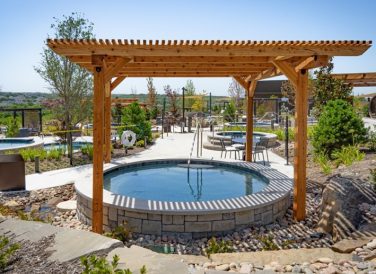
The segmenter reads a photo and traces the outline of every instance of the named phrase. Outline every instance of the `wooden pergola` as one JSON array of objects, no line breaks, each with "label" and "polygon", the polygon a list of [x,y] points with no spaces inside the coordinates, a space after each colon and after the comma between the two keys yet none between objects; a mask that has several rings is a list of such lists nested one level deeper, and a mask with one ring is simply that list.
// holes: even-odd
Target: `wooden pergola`
[{"label": "wooden pergola", "polygon": [[376,86],[376,72],[369,72],[365,73],[351,73],[335,74],[331,74],[333,78],[340,79],[354,87],[365,87]]},{"label": "wooden pergola", "polygon": [[307,119],[308,97],[307,90],[308,74],[307,70],[326,65],[330,57],[337,56],[357,56],[363,54],[371,45],[372,41],[250,41],[188,40],[113,40],[65,40],[56,39],[47,41],[49,47],[58,54],[87,69],[94,74],[94,138],[92,227],[94,232],[101,233],[103,228],[103,161],[107,163],[111,161],[110,145],[111,91],[117,87],[126,77],[233,77],[247,90],[247,127],[246,160],[251,162],[252,154],[253,114],[252,110],[254,93],[258,80],[284,74],[296,88],[295,133],[296,131],[294,169],[294,198],[293,205],[294,217],[298,220],[305,219],[307,134]]},{"label": "wooden pergola", "polygon": [[111,106],[114,106],[119,105],[123,107],[125,107],[133,103],[137,102],[140,106],[145,108],[148,105],[144,103],[139,103],[137,98],[112,98],[111,101]]}]

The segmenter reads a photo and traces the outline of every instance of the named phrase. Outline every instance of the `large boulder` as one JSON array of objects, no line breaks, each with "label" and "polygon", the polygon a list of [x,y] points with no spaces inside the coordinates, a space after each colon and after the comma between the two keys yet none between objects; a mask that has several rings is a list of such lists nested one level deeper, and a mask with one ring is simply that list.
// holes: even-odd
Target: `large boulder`
[{"label": "large boulder", "polygon": [[363,183],[356,179],[348,177],[342,177],[339,175],[328,178],[328,183],[323,191],[322,200],[322,215],[318,225],[318,231],[332,234],[333,239],[335,242],[350,236],[352,232],[356,231],[361,223],[363,222],[363,215],[359,207],[360,204],[364,203],[373,204],[376,202],[376,198],[374,192]]}]

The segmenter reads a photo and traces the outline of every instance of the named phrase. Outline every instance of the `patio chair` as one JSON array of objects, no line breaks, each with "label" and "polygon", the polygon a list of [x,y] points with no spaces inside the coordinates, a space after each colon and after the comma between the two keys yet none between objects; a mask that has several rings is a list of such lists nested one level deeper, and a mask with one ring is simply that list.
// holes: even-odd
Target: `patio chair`
[{"label": "patio chair", "polygon": [[272,147],[271,144],[270,139],[268,138],[263,138],[262,136],[261,140],[262,140],[265,147],[265,150],[267,158],[267,162],[269,162],[268,151],[268,149]]},{"label": "patio chair", "polygon": [[252,152],[253,152],[253,156],[255,163],[256,161],[256,155],[260,158],[260,154],[262,154],[263,163],[265,166],[265,162],[264,151],[268,152],[266,150],[268,143],[268,139],[264,138],[260,138],[259,142],[257,142]]},{"label": "patio chair", "polygon": [[227,152],[230,152],[230,159],[231,157],[232,152],[236,153],[235,154],[235,159],[237,159],[237,153],[240,160],[240,150],[235,147],[231,146],[227,146],[224,144],[224,140],[222,139],[220,139],[221,149],[221,159],[224,151],[225,153],[225,159],[227,155]]}]

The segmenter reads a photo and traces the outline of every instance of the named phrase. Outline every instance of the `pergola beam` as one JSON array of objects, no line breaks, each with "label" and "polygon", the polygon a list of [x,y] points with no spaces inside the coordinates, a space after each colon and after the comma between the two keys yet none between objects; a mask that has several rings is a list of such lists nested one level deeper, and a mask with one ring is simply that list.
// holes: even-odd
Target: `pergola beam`
[{"label": "pergola beam", "polygon": [[105,82],[108,82],[119,73],[122,69],[131,59],[127,58],[118,58],[115,62],[115,63],[109,66],[108,67],[105,76]]},{"label": "pergola beam", "polygon": [[125,76],[117,76],[119,77],[115,77],[117,78],[111,82],[110,87],[111,92],[127,77]]},{"label": "pergola beam", "polygon": [[275,60],[271,62],[275,65],[275,67],[278,69],[290,80],[295,87],[297,86],[297,74],[294,67],[293,67],[288,63],[285,61],[279,61]]}]

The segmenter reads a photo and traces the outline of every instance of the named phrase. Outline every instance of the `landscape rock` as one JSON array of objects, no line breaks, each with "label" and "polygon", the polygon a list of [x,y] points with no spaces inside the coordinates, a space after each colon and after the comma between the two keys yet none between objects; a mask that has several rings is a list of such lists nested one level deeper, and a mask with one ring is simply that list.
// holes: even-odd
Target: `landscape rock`
[{"label": "landscape rock", "polygon": [[215,267],[215,269],[219,271],[228,271],[230,268],[229,264],[222,264]]},{"label": "landscape rock", "polygon": [[47,203],[47,205],[51,206],[55,206],[60,203],[64,201],[62,198],[58,197],[54,197],[50,199],[49,199]]},{"label": "landscape rock", "polygon": [[364,186],[356,179],[336,175],[328,179],[328,183],[324,189],[322,196],[322,202],[321,206],[322,212],[321,218],[318,224],[318,231],[332,234],[333,239],[335,242],[349,236],[353,232],[357,229],[362,220],[362,214],[359,205],[363,203],[374,204],[376,200],[374,193]]},{"label": "landscape rock", "polygon": [[337,252],[344,253],[350,253],[356,249],[357,248],[361,247],[369,242],[369,239],[367,238],[360,238],[358,239],[344,239],[340,241],[339,241],[332,246],[332,249]]},{"label": "landscape rock", "polygon": [[8,201],[4,203],[4,207],[7,207],[11,209],[16,209],[21,206],[23,205],[19,202],[15,200],[11,200],[9,201]]}]

